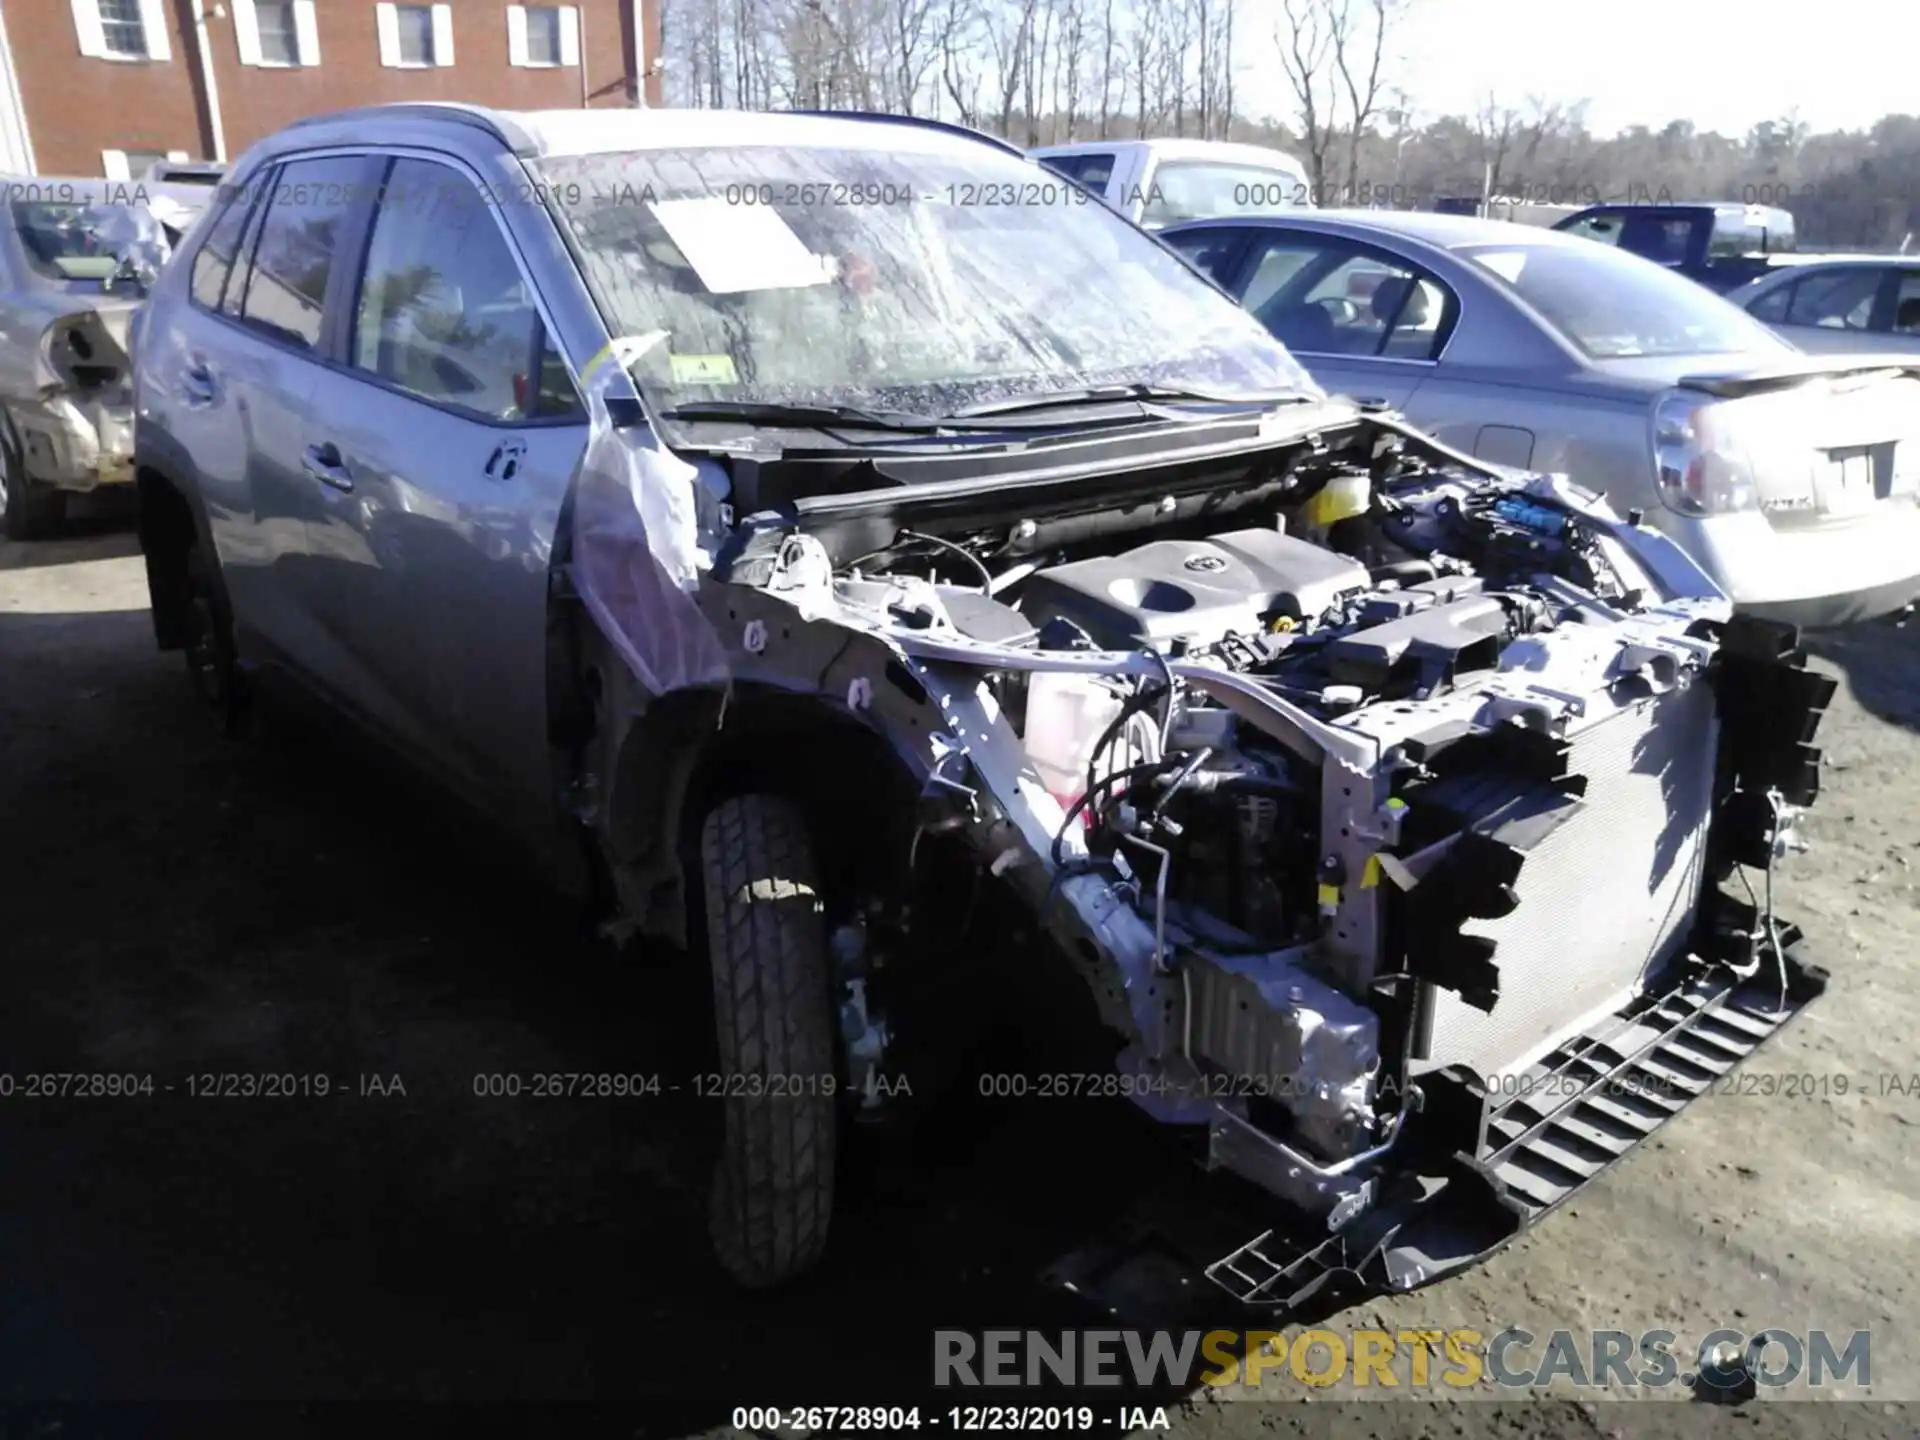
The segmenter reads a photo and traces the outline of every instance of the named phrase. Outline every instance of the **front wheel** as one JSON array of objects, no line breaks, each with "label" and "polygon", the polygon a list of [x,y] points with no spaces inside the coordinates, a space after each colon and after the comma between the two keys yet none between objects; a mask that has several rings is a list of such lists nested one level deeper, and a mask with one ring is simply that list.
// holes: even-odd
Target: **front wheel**
[{"label": "front wheel", "polygon": [[825,927],[811,842],[799,808],[775,796],[752,794],[725,800],[706,815],[700,838],[708,951],[712,974],[718,1058],[716,1082],[724,1099],[724,1139],[709,1206],[709,1231],[720,1265],[745,1287],[768,1287],[794,1277],[816,1262],[825,1248],[833,1200],[837,1112],[837,1052]]}]

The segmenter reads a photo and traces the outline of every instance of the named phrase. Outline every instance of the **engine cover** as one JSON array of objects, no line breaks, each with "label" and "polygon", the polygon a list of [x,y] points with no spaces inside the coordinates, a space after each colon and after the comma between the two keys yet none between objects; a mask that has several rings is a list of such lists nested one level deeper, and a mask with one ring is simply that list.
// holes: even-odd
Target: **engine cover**
[{"label": "engine cover", "polygon": [[1315,618],[1344,597],[1369,588],[1369,572],[1354,560],[1274,529],[1247,529],[1199,540],[1160,540],[1114,556],[1074,562],[1039,572],[1027,580],[1020,608],[1037,625],[1059,616],[1078,624],[1100,646],[1119,650],[1183,639],[1193,645],[1213,644],[1228,634],[1256,631],[1265,617],[1281,614],[1298,621]]}]

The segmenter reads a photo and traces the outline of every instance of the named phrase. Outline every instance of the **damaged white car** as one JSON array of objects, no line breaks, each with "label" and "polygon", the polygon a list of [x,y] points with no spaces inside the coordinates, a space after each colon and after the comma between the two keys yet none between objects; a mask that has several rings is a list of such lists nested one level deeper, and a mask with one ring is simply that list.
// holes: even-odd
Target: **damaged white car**
[{"label": "damaged white car", "polygon": [[25,176],[0,179],[0,403],[0,531],[13,540],[39,537],[61,520],[68,496],[132,480],[131,331],[143,294],[196,214],[200,196],[181,197],[163,188],[81,178]]},{"label": "damaged white car", "polygon": [[[508,826],[626,930],[677,940],[712,971],[714,1066],[726,1127],[709,1212],[718,1257],[745,1284],[782,1281],[822,1254],[844,1120],[883,1113],[942,1022],[1049,970],[1104,1021],[1110,1082],[1258,1200],[1250,1230],[1190,1227],[1177,1238],[1216,1282],[1249,1303],[1285,1306],[1337,1279],[1407,1288],[1487,1254],[1619,1157],[1765,1040],[1824,985],[1774,906],[1774,869],[1819,778],[1812,738],[1833,683],[1804,669],[1791,630],[1743,620],[1681,550],[1564,479],[1500,472],[1323,393],[1259,325],[1147,236],[1000,143],[943,125],[879,117],[599,111],[525,115],[410,105],[305,121],[239,163],[227,207],[158,283],[137,367],[139,487],[156,633],[227,724],[261,678],[297,675]],[[1765,886],[1734,899],[1720,882],[1751,867]]]}]

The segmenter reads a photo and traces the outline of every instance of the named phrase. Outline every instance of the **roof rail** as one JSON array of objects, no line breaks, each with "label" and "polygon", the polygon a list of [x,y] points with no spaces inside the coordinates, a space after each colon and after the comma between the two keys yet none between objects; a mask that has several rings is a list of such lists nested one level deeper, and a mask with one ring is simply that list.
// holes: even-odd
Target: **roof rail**
[{"label": "roof rail", "polygon": [[486,107],[450,102],[390,102],[320,113],[296,119],[283,128],[293,130],[335,123],[388,118],[428,118],[456,123],[485,131],[517,153],[528,154],[536,148],[531,137],[501,112]]},{"label": "roof rail", "polygon": [[990,144],[1008,153],[1025,158],[1025,151],[1008,140],[968,126],[927,117],[896,114],[888,112],[827,109],[794,109],[782,113],[830,118],[908,125],[945,132]]}]

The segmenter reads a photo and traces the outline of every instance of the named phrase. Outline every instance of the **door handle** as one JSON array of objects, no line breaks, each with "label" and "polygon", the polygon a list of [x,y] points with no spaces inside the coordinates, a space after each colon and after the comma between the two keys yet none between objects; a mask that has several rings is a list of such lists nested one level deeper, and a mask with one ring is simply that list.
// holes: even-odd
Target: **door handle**
[{"label": "door handle", "polygon": [[182,372],[182,388],[187,405],[196,408],[204,408],[215,403],[218,397],[217,383],[211,370],[203,360],[192,360]]},{"label": "door handle", "polygon": [[331,488],[348,494],[354,490],[354,482],[336,445],[331,442],[323,442],[308,447],[303,458],[303,468],[308,475]]}]

